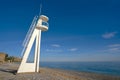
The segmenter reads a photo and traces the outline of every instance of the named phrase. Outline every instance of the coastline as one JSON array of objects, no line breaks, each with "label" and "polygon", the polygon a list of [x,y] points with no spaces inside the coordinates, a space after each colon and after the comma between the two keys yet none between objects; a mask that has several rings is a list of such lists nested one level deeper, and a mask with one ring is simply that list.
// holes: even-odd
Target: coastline
[{"label": "coastline", "polygon": [[81,72],[69,70],[56,69],[48,68],[43,68],[45,67],[40,68],[40,73],[28,73],[20,74],[16,74],[16,72],[18,68],[19,64],[13,63],[6,63],[4,64],[0,64],[0,80],[120,80],[120,76],[113,76],[100,74],[87,72]]}]

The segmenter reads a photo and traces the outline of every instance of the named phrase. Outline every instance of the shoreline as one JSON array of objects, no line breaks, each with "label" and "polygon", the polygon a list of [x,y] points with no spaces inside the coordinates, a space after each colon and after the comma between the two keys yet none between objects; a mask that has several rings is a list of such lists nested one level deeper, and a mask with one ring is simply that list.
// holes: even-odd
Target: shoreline
[{"label": "shoreline", "polygon": [[107,74],[95,72],[85,71],[81,71],[73,70],[65,69],[55,68],[43,67],[39,67],[42,68],[50,69],[59,70],[72,72],[82,73],[86,73],[95,74],[108,76],[120,77],[120,75]]},{"label": "shoreline", "polygon": [[16,72],[18,68],[19,64],[13,63],[6,63],[4,64],[0,64],[0,80],[120,80],[120,76],[114,76],[101,74],[90,72],[84,72],[69,70],[58,69],[54,68],[50,68],[40,67],[40,73],[30,73],[16,74]]}]

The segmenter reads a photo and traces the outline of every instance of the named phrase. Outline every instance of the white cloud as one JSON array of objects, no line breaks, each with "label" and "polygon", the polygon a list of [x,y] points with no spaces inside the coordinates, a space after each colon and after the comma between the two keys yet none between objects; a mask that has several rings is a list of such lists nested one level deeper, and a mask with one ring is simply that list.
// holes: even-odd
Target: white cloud
[{"label": "white cloud", "polygon": [[116,32],[112,32],[110,33],[106,33],[102,35],[103,38],[108,39],[112,38],[118,33]]},{"label": "white cloud", "polygon": [[111,45],[106,46],[109,48],[105,51],[112,53],[111,52],[113,53],[118,52],[120,52],[120,44],[113,44]]},{"label": "white cloud", "polygon": [[79,49],[77,48],[73,48],[69,49],[69,51],[77,51]]},{"label": "white cloud", "polygon": [[110,48],[109,51],[119,51],[120,49],[118,48]]},{"label": "white cloud", "polygon": [[55,47],[60,47],[60,45],[58,44],[53,44],[50,46]]},{"label": "white cloud", "polygon": [[109,51],[118,52],[120,52],[120,44],[114,44],[107,46],[109,47]]},{"label": "white cloud", "polygon": [[46,49],[47,52],[62,52],[62,50],[50,49]]},{"label": "white cloud", "polygon": [[111,44],[113,45],[109,45],[108,47],[120,47],[120,44]]},{"label": "white cloud", "polygon": [[120,53],[120,48],[118,48],[114,47],[116,48],[112,47],[114,48],[110,48],[103,50],[102,51],[102,52],[107,53]]}]

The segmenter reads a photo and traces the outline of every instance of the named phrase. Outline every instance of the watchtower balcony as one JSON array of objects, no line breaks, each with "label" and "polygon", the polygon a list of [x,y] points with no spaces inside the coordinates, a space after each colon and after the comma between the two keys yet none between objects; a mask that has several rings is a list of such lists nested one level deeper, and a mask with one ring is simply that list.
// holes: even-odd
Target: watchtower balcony
[{"label": "watchtower balcony", "polygon": [[44,15],[41,15],[38,21],[36,28],[42,31],[47,31],[49,26],[48,22],[46,21],[48,21],[48,17]]}]

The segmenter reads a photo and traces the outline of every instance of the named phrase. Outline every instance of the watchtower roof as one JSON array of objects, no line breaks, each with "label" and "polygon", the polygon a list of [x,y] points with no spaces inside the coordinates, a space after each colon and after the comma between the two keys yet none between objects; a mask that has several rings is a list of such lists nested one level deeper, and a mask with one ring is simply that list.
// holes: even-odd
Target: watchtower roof
[{"label": "watchtower roof", "polygon": [[49,19],[47,16],[43,15],[42,16],[41,14],[40,19],[42,19],[42,20],[47,22]]}]

